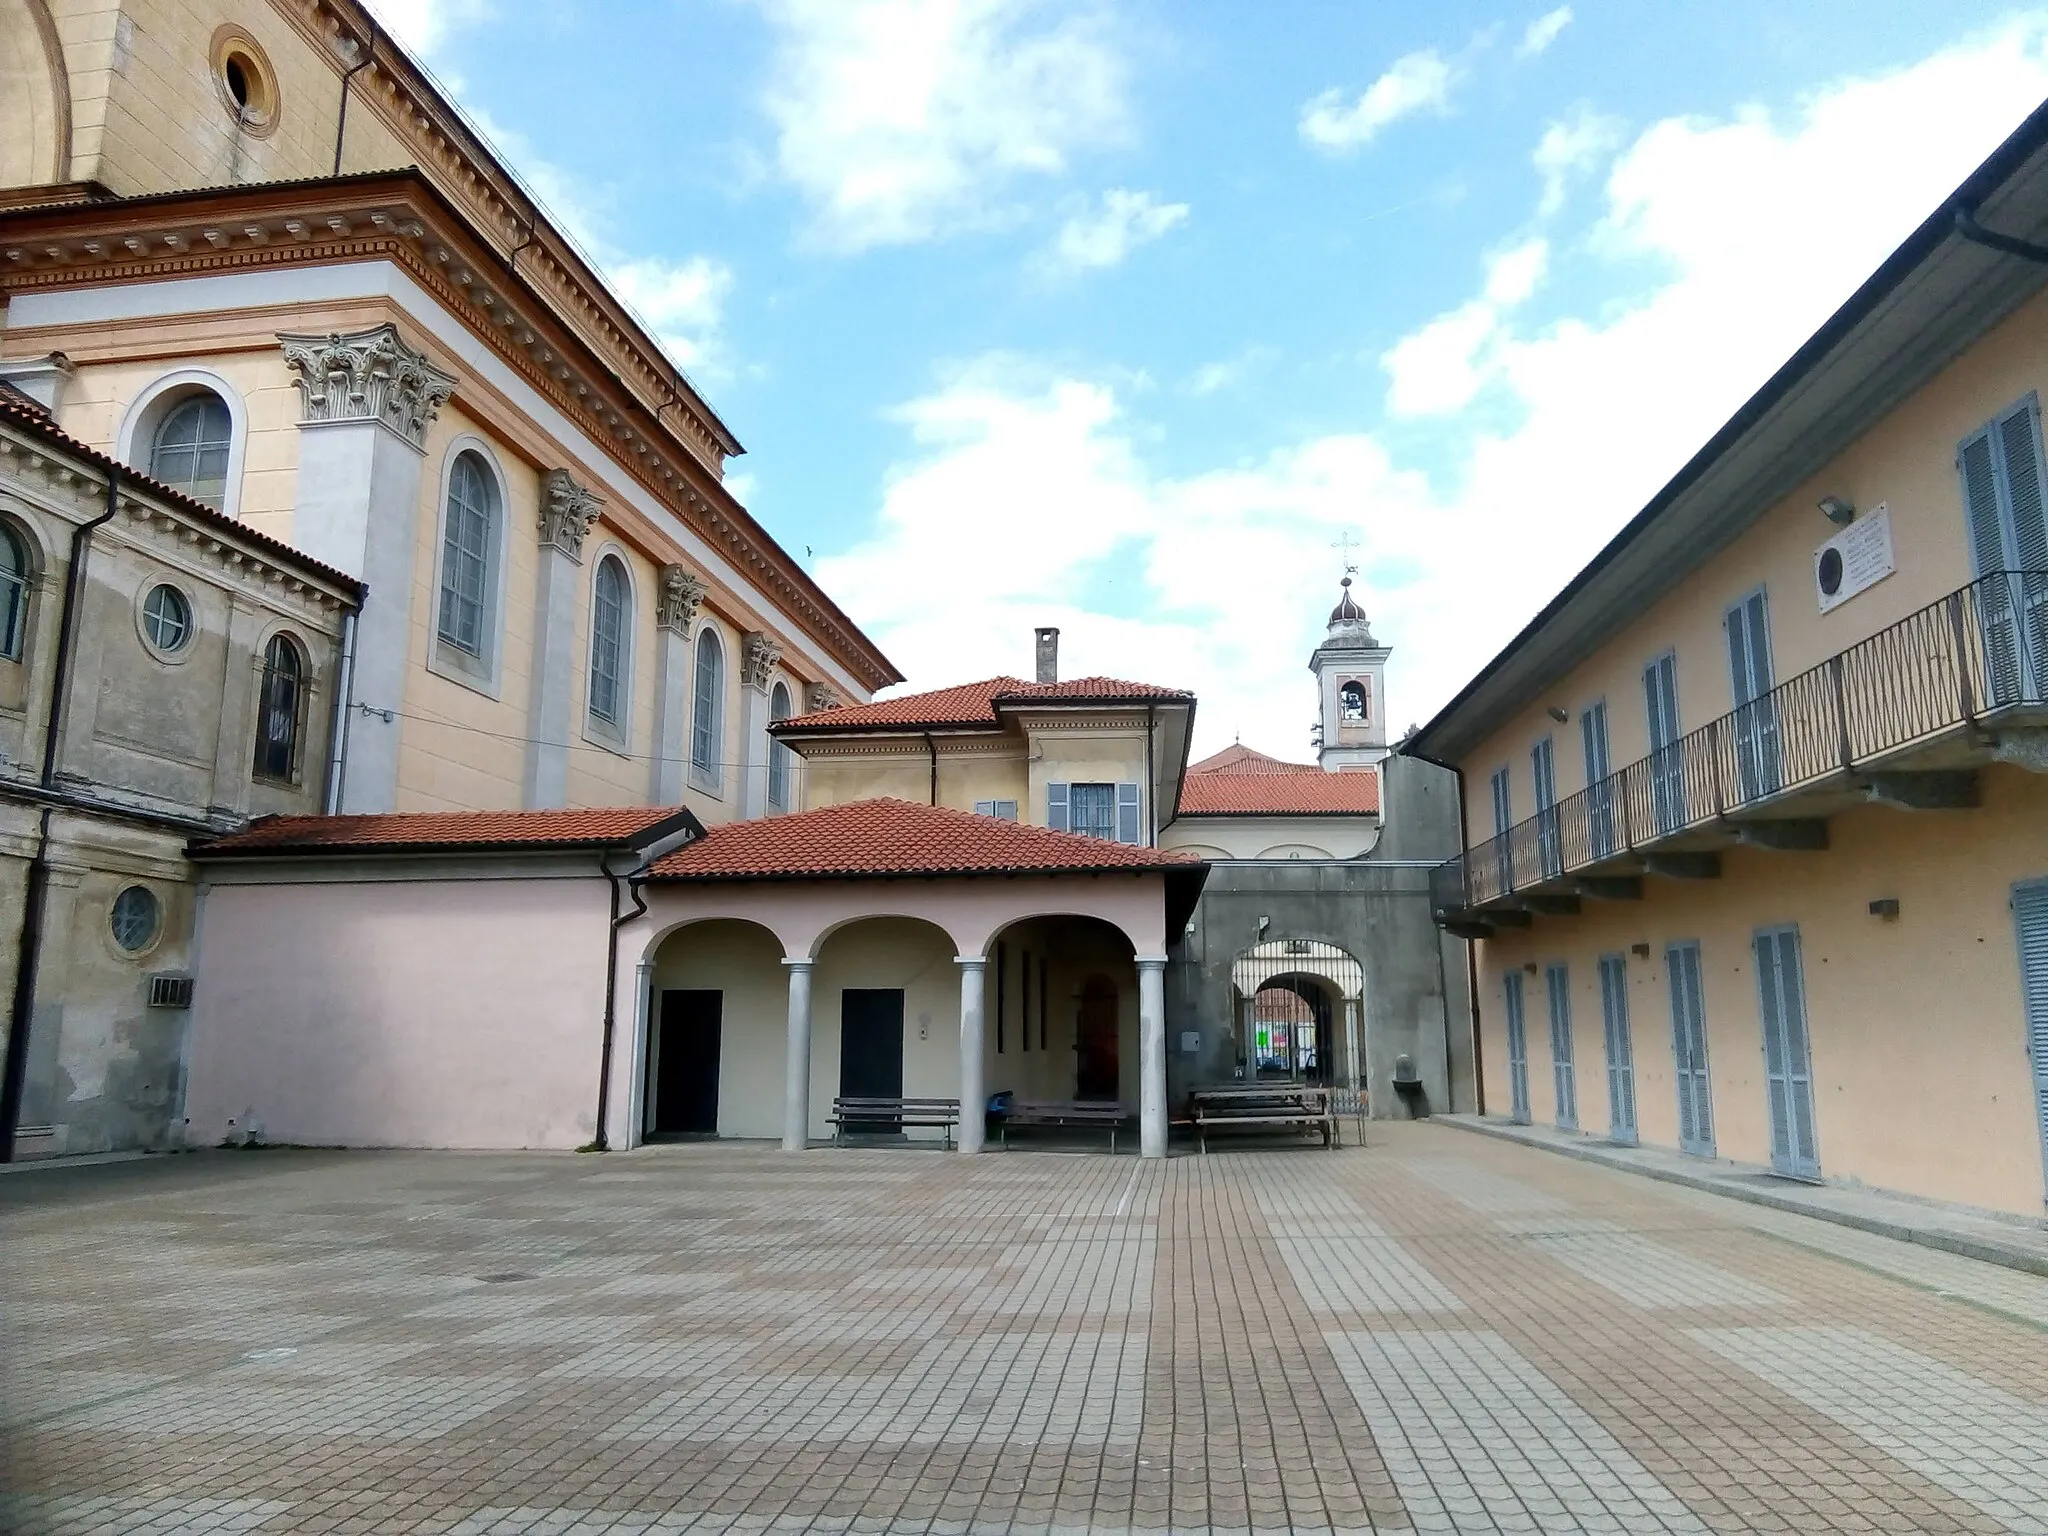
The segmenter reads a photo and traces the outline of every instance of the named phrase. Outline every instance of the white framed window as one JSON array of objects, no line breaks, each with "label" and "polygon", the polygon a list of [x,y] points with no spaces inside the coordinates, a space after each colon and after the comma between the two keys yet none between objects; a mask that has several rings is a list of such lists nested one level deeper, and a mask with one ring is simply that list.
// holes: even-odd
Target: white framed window
[{"label": "white framed window", "polygon": [[[767,800],[772,810],[783,811],[789,808],[793,752],[771,733],[768,750]],[[769,715],[771,725],[791,715],[791,696],[786,684],[777,681],[771,693]]]},{"label": "white framed window", "polygon": [[466,438],[452,444],[443,463],[439,536],[436,545],[435,604],[429,670],[496,698],[499,685],[507,505],[504,475],[482,439]]},{"label": "white framed window", "polygon": [[1129,844],[1144,843],[1141,787],[1135,782],[1119,783],[1050,783],[1047,787],[1047,825],[1053,829]]},{"label": "white framed window", "polygon": [[240,395],[223,377],[207,369],[186,368],[163,375],[141,390],[130,402],[116,436],[116,455],[142,472],[231,517],[237,515],[247,434],[247,417]]},{"label": "white framed window", "polygon": [[975,802],[975,813],[981,815],[1014,822],[1018,820],[1018,802],[1013,799],[994,799]]},{"label": "white framed window", "polygon": [[190,600],[178,587],[160,582],[151,586],[144,596],[140,616],[142,633],[149,646],[164,659],[176,657],[186,649],[194,632],[194,617]]},{"label": "white framed window", "polygon": [[693,703],[691,729],[691,773],[700,786],[717,793],[722,787],[722,769],[724,678],[724,650],[716,630],[707,624],[698,634],[695,651]]},{"label": "white framed window", "polygon": [[591,725],[602,735],[623,742],[627,733],[631,682],[632,596],[630,578],[623,561],[616,554],[606,554],[598,561],[593,583],[587,710]]}]

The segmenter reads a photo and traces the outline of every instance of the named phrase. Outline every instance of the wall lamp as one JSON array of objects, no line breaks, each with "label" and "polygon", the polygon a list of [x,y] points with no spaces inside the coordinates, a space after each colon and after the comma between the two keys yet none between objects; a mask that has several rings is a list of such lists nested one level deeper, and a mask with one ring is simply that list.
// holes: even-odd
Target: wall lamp
[{"label": "wall lamp", "polygon": [[1569,718],[1568,712],[1563,708],[1556,706],[1551,706],[1545,711],[1549,718],[1558,723],[1566,723]]},{"label": "wall lamp", "polygon": [[1846,525],[1854,519],[1856,509],[1853,504],[1844,498],[1832,495],[1821,497],[1817,505],[1819,509],[1830,522],[1840,525]]}]

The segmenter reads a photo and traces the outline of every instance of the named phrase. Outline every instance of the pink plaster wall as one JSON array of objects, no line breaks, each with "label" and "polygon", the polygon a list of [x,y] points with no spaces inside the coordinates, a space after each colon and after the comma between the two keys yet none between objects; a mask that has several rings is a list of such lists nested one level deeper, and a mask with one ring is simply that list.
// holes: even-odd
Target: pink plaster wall
[{"label": "pink plaster wall", "polygon": [[[204,896],[186,1098],[188,1139],[207,1146],[254,1127],[266,1141],[327,1145],[477,1148],[575,1148],[593,1137],[606,967],[607,885],[600,879],[531,879],[214,886]],[[622,1029],[632,1028],[629,992],[621,998]]]}]

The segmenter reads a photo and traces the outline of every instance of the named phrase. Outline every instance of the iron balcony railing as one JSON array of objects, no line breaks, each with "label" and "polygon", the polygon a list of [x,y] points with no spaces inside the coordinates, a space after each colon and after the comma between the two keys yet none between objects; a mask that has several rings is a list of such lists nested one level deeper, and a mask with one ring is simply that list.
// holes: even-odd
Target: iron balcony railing
[{"label": "iron balcony railing", "polygon": [[1528,819],[1431,871],[1431,900],[1438,913],[1468,910],[1747,811],[1785,793],[1846,774],[1950,730],[2044,702],[2048,680],[2048,571],[2007,572],[1986,575]]}]

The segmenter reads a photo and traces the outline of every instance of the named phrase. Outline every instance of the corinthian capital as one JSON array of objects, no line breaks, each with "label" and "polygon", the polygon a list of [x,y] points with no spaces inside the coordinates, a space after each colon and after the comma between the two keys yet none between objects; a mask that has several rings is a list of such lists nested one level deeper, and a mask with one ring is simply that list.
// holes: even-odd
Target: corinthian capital
[{"label": "corinthian capital", "polygon": [[579,561],[584,538],[600,513],[603,502],[594,492],[575,481],[567,470],[558,468],[547,471],[543,478],[539,525],[543,545],[551,545]]},{"label": "corinthian capital", "polygon": [[836,690],[827,682],[813,682],[806,686],[804,694],[806,711],[814,713],[839,708],[843,702]]},{"label": "corinthian capital", "polygon": [[302,422],[380,421],[418,448],[424,448],[425,431],[454,389],[455,377],[438,368],[400,338],[394,325],[388,323],[363,331],[322,335],[279,334],[286,361],[295,374],[302,405]]},{"label": "corinthian capital", "polygon": [[657,612],[657,626],[687,635],[707,592],[706,584],[685,567],[677,563],[663,567],[661,592]]},{"label": "corinthian capital", "polygon": [[773,670],[782,658],[781,648],[762,632],[749,632],[744,637],[742,652],[742,679],[746,686],[765,691],[769,686]]}]

